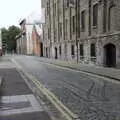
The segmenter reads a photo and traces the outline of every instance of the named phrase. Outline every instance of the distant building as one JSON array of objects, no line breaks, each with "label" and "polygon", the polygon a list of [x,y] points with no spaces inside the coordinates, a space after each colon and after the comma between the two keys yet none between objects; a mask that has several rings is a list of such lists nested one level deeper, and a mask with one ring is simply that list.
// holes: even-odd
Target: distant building
[{"label": "distant building", "polygon": [[33,29],[34,24],[36,23],[41,25],[40,22],[40,15],[37,13],[36,12],[32,12],[27,18],[20,20],[19,24],[21,27],[21,33],[18,37],[17,35],[17,50],[19,54],[33,55],[34,54],[33,45],[32,35]]},{"label": "distant building", "polygon": [[21,28],[21,32],[17,37],[17,53],[22,54],[26,54],[27,52],[27,47],[26,34],[26,19],[22,19],[24,20],[21,20],[19,24]]},{"label": "distant building", "polygon": [[33,54],[37,56],[41,56],[42,58],[43,54],[43,47],[42,34],[42,26],[38,24],[34,24],[32,32],[32,36],[33,46]]}]

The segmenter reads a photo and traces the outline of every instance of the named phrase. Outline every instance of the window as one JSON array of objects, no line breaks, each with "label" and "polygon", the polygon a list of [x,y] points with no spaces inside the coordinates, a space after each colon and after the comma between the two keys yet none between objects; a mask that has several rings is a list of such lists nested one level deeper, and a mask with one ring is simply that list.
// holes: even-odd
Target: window
[{"label": "window", "polygon": [[91,57],[96,57],[96,49],[95,44],[91,44]]},{"label": "window", "polygon": [[81,28],[83,32],[85,29],[85,11],[82,11],[81,14]]},{"label": "window", "polygon": [[73,16],[72,19],[72,21],[73,33],[75,33],[75,16]]},{"label": "window", "polygon": [[75,54],[74,49],[74,45],[71,45],[71,54],[73,58]]},{"label": "window", "polygon": [[47,2],[47,16],[49,13],[49,2]]},{"label": "window", "polygon": [[48,39],[50,39],[50,29],[48,27]]},{"label": "window", "polygon": [[54,9],[55,15],[56,17],[56,2],[54,5]]},{"label": "window", "polygon": [[78,13],[78,30],[77,28],[78,33],[78,37],[80,37],[80,10]]},{"label": "window", "polygon": [[54,32],[54,42],[56,42],[57,34],[57,30],[56,32],[57,29],[55,27]]},{"label": "window", "polygon": [[95,4],[93,7],[93,26],[97,26],[98,22],[98,4]]},{"label": "window", "polygon": [[80,57],[83,57],[84,55],[84,48],[83,44],[80,44]]},{"label": "window", "polygon": [[67,34],[68,24],[68,20],[66,18],[65,23],[65,38],[67,41],[67,36],[68,32]]},{"label": "window", "polygon": [[62,23],[59,23],[59,34],[61,38],[62,36]]},{"label": "window", "polygon": [[59,47],[59,53],[61,57],[61,44]]},{"label": "window", "polygon": [[111,24],[111,8],[109,8],[108,19],[108,29],[110,32]]},{"label": "window", "polygon": [[103,32],[106,32],[106,24],[107,12],[107,5],[106,0],[104,0],[104,4],[103,15]]}]

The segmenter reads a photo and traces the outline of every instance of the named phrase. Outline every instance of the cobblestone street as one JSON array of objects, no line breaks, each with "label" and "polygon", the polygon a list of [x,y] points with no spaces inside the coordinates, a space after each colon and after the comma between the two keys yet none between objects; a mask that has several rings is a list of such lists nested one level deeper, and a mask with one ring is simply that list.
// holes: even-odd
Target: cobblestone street
[{"label": "cobblestone street", "polygon": [[114,82],[114,80],[109,80],[109,79],[84,73],[73,70],[62,68],[52,65],[45,63],[39,61],[38,58],[34,57],[18,56],[20,57],[14,57],[14,58],[19,64],[22,68],[26,70],[40,81],[47,88],[55,94],[64,105],[68,107],[71,111],[79,115],[82,120],[119,120],[120,118],[120,83],[118,82]]}]

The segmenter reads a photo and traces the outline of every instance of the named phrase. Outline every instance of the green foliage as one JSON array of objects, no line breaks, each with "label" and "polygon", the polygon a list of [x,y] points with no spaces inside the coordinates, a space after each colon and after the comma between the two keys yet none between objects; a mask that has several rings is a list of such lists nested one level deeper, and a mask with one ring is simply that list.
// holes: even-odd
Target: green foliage
[{"label": "green foliage", "polygon": [[2,36],[3,50],[4,52],[6,50],[10,52],[15,51],[16,51],[16,36],[20,34],[20,29],[18,27],[14,26],[10,26],[8,29],[4,28],[0,29],[2,30]]}]

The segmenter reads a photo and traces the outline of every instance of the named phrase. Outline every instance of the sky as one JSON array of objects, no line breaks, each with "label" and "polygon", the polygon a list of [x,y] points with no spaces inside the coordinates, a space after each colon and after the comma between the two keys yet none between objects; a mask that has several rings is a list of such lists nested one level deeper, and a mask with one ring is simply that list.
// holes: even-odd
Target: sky
[{"label": "sky", "polygon": [[41,9],[41,0],[0,0],[0,28],[3,27],[4,27],[8,28],[9,26],[14,25],[18,26],[19,24],[19,20],[28,16],[34,11],[35,13],[35,11],[39,13],[40,13]]}]

